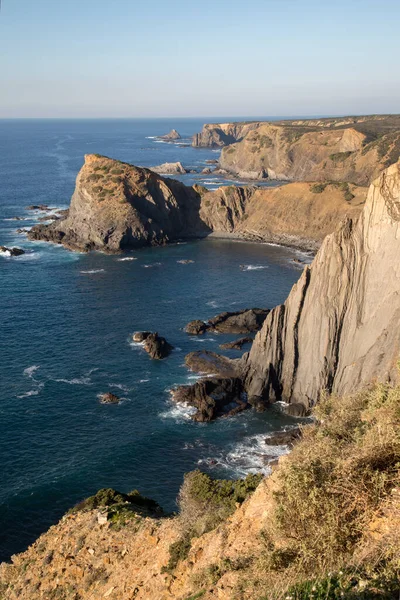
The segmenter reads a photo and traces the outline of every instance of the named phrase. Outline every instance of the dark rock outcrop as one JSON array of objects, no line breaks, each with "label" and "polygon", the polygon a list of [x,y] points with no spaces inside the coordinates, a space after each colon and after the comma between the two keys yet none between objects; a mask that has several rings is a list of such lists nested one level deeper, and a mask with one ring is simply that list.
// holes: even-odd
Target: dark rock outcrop
[{"label": "dark rock outcrop", "polygon": [[191,386],[180,386],[171,392],[173,401],[183,403],[197,408],[197,412],[192,417],[194,421],[205,422],[210,421],[222,416],[226,417],[231,416],[250,407],[242,397],[243,388],[241,379],[232,377],[234,378],[211,378],[202,380],[197,382]]},{"label": "dark rock outcrop", "polygon": [[167,340],[163,337],[158,335],[158,333],[151,333],[146,336],[143,342],[143,346],[145,350],[153,360],[154,359],[158,360],[166,358],[170,354],[173,349],[173,346],[167,342]]},{"label": "dark rock outcrop", "polygon": [[241,362],[246,391],[252,396],[303,404],[307,408],[315,403],[323,390],[341,395],[355,392],[373,381],[396,382],[399,376],[397,365],[400,350],[400,162],[389,167],[370,185],[366,204],[358,220],[346,220],[336,232],[325,239],[311,266],[306,267],[285,303],[271,311],[257,335],[249,353],[245,354]]},{"label": "dark rock outcrop", "polygon": [[251,308],[253,309],[245,309],[234,312],[223,312],[205,322],[198,320],[190,321],[185,328],[186,332],[192,335],[197,335],[205,333],[207,331],[213,331],[221,333],[228,333],[241,334],[254,332],[259,330],[269,312],[268,309]]},{"label": "dark rock outcrop", "polygon": [[241,349],[243,345],[248,344],[253,342],[253,338],[249,337],[243,337],[230,342],[225,342],[227,343],[220,344],[220,348],[223,349],[235,349],[239,350]]},{"label": "dark rock outcrop", "polygon": [[12,256],[14,257],[19,256],[25,254],[25,251],[20,248],[16,247],[10,247],[0,246],[0,254],[4,254],[8,256]]},{"label": "dark rock outcrop", "polygon": [[194,351],[186,355],[185,359],[185,363],[193,372],[204,373],[226,377],[232,377],[237,375],[237,361],[225,357],[210,351],[204,350],[206,351]]},{"label": "dark rock outcrop", "polygon": [[271,446],[282,445],[286,445],[292,447],[301,437],[301,429],[297,427],[286,431],[277,432],[265,439],[265,443]]}]

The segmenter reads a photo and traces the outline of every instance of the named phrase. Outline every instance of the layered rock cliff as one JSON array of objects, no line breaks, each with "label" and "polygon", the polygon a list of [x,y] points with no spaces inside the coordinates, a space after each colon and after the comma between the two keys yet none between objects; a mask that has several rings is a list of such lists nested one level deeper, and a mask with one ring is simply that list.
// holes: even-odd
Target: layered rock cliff
[{"label": "layered rock cliff", "polygon": [[397,161],[400,153],[400,116],[386,116],[352,117],[340,119],[318,119],[251,123],[211,124],[205,125],[201,134],[194,136],[193,146],[229,146],[223,148],[220,160],[220,167],[241,178],[258,179],[264,178],[303,181],[345,181],[367,186],[379,174],[382,169]]},{"label": "layered rock cliff", "polygon": [[192,139],[192,145],[195,147],[221,147],[235,142],[240,140],[248,133],[256,129],[260,126],[260,122],[239,122],[235,123],[205,124],[201,132],[194,135]]},{"label": "layered rock cliff", "polygon": [[333,230],[342,217],[358,214],[364,201],[365,189],[344,184],[318,187],[308,184],[294,184],[272,189],[258,189],[254,187],[223,187],[213,192],[198,186],[188,187],[173,179],[165,178],[149,170],[96,155],[86,155],[84,164],[78,176],[68,215],[64,218],[48,225],[42,224],[35,226],[28,234],[31,239],[40,239],[63,244],[69,248],[84,251],[96,249],[111,252],[148,245],[164,244],[181,238],[200,237],[212,233],[233,235],[245,239],[279,242],[313,249],[318,247],[325,235]]},{"label": "layered rock cliff", "polygon": [[266,398],[313,405],[324,390],[341,394],[354,391],[374,380],[389,381],[396,379],[398,375],[396,368],[400,347],[400,161],[387,169],[369,188],[366,204],[358,220],[346,220],[336,232],[325,239],[311,266],[306,268],[284,304],[271,311],[256,337],[250,352],[243,359],[243,369],[246,387],[249,394]]}]

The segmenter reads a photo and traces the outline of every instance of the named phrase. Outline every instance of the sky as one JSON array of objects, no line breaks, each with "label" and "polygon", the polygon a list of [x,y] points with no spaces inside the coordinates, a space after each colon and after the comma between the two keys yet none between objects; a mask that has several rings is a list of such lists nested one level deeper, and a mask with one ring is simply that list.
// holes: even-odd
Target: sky
[{"label": "sky", "polygon": [[2,0],[0,18],[0,118],[19,117],[166,117],[338,115],[400,112],[400,0],[65,0]]}]

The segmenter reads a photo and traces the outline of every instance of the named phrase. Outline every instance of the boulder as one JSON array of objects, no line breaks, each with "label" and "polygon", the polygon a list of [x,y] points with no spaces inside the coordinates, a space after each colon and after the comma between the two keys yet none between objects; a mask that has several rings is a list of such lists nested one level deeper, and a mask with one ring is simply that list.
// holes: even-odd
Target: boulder
[{"label": "boulder", "polygon": [[159,336],[158,333],[151,333],[145,337],[144,342],[144,348],[151,358],[159,360],[165,358],[169,355],[173,348],[167,341],[164,337]]},{"label": "boulder", "polygon": [[237,375],[236,365],[236,361],[225,357],[210,351],[205,350],[191,352],[185,356],[185,363],[189,369],[195,372],[217,375],[224,377],[233,377]]},{"label": "boulder", "polygon": [[271,446],[282,445],[286,445],[291,447],[300,439],[301,435],[301,431],[299,427],[285,431],[283,431],[274,433],[269,437],[265,439],[265,443]]},{"label": "boulder", "polygon": [[212,172],[211,168],[207,167],[205,168],[200,172],[203,174],[211,174]]},{"label": "boulder", "polygon": [[25,254],[25,251],[20,248],[14,247],[8,248],[10,247],[0,246],[0,254],[5,254],[8,256],[19,256]]},{"label": "boulder", "polygon": [[46,211],[51,210],[49,206],[45,204],[41,204],[37,205],[31,205],[27,207],[26,206],[26,210],[35,210]]},{"label": "boulder", "polygon": [[120,398],[112,393],[108,392],[108,393],[101,394],[99,397],[101,403],[104,404],[117,404],[120,402]]},{"label": "boulder", "polygon": [[197,408],[197,412],[192,417],[193,420],[200,422],[207,422],[222,416],[226,417],[231,416],[250,407],[242,397],[242,381],[238,378],[211,378],[199,381],[190,386],[179,386],[171,392],[173,401],[183,403]]},{"label": "boulder", "polygon": [[220,344],[220,348],[223,349],[235,349],[239,350],[241,349],[243,345],[248,344],[253,342],[253,338],[249,337],[243,337],[233,341]]},{"label": "boulder", "polygon": [[187,324],[185,328],[185,332],[191,335],[199,335],[203,334],[207,331],[208,327],[207,323],[203,321],[199,320],[193,320]]}]

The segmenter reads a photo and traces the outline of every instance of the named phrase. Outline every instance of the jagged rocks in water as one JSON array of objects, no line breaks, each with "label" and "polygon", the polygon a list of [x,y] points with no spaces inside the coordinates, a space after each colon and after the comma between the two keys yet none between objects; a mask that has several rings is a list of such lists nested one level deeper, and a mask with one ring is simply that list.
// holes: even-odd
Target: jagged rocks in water
[{"label": "jagged rocks in water", "polygon": [[227,343],[220,344],[220,348],[223,349],[235,349],[239,350],[241,349],[243,345],[248,344],[253,342],[253,338],[249,337],[243,337],[230,342],[225,342]]},{"label": "jagged rocks in water", "polygon": [[172,129],[169,133],[158,137],[160,138],[158,139],[168,140],[172,141],[181,139],[181,135],[179,133],[176,129]]},{"label": "jagged rocks in water", "polygon": [[263,412],[267,409],[270,404],[268,400],[259,396],[249,396],[248,398],[248,402],[256,411],[257,412]]},{"label": "jagged rocks in water", "polygon": [[225,357],[210,351],[204,350],[206,351],[194,351],[186,355],[185,360],[185,364],[193,371],[200,373],[204,373],[222,376],[223,377],[233,377],[237,375],[237,361]]},{"label": "jagged rocks in water", "polygon": [[173,346],[169,344],[165,338],[158,335],[158,333],[151,333],[145,337],[143,346],[146,351],[152,359],[156,359],[158,360],[166,358],[170,354],[173,349]]},{"label": "jagged rocks in water", "polygon": [[205,333],[208,329],[208,324],[203,321],[199,320],[193,320],[186,325],[185,329],[186,333],[187,333],[191,335],[200,335]]},{"label": "jagged rocks in water", "polygon": [[298,427],[287,431],[277,432],[273,434],[269,437],[265,439],[265,443],[270,446],[285,445],[291,447],[300,439],[301,435],[301,431]]},{"label": "jagged rocks in water", "polygon": [[209,167],[204,167],[206,168],[202,169],[201,174],[210,174],[212,173],[212,169]]},{"label": "jagged rocks in water", "polygon": [[172,391],[172,400],[183,403],[197,408],[197,412],[192,417],[193,421],[206,422],[222,416],[226,417],[231,416],[250,407],[242,397],[243,388],[241,379],[232,377],[234,378],[212,378],[201,380],[190,386],[180,386]]},{"label": "jagged rocks in water", "polygon": [[34,210],[47,211],[52,210],[48,205],[44,204],[41,204],[37,205],[31,205],[27,207],[26,206],[26,210]]},{"label": "jagged rocks in water", "polygon": [[261,328],[264,321],[270,311],[267,309],[252,308],[234,312],[224,312],[219,314],[206,322],[196,320],[189,322],[185,329],[186,332],[193,335],[203,334],[208,330],[224,333],[233,333],[238,334],[255,332]]},{"label": "jagged rocks in water", "polygon": [[0,254],[4,254],[8,256],[19,256],[25,254],[25,251],[20,248],[14,247],[8,248],[10,247],[0,246]]},{"label": "jagged rocks in water", "polygon": [[141,343],[145,341],[145,339],[153,332],[147,331],[137,331],[139,332],[135,332],[132,337],[132,340],[137,343]]},{"label": "jagged rocks in water", "polygon": [[120,402],[120,398],[112,393],[108,392],[108,393],[101,394],[99,397],[101,403],[104,404],[117,404]]},{"label": "jagged rocks in water", "polygon": [[164,163],[160,165],[151,168],[151,170],[159,174],[165,175],[174,174],[186,174],[187,170],[183,166],[181,162],[173,162],[169,163]]}]

